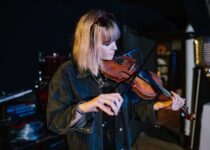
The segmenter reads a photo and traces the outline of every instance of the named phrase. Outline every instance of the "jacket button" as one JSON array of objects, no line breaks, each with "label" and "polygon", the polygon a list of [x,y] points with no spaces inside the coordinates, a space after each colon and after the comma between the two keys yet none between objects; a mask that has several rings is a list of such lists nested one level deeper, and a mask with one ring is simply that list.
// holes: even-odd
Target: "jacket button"
[{"label": "jacket button", "polygon": [[89,132],[90,130],[91,129],[86,129],[86,132]]},{"label": "jacket button", "polygon": [[119,127],[119,131],[122,132],[123,130],[122,126],[120,129]]},{"label": "jacket button", "polygon": [[105,127],[107,123],[105,120],[104,123],[101,124],[102,127]]}]

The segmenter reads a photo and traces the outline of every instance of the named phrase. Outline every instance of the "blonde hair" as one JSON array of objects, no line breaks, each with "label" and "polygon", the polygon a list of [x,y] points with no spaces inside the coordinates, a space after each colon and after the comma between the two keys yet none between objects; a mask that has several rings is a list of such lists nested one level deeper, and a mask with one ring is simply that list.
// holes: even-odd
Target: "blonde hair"
[{"label": "blonde hair", "polygon": [[97,75],[102,61],[100,57],[100,50],[98,49],[98,45],[100,42],[105,43],[115,41],[119,38],[120,34],[119,28],[114,19],[112,15],[100,10],[94,11],[92,10],[82,16],[78,22],[74,36],[73,45],[73,58],[76,63],[78,67],[79,72],[83,72],[89,70],[93,75]]}]

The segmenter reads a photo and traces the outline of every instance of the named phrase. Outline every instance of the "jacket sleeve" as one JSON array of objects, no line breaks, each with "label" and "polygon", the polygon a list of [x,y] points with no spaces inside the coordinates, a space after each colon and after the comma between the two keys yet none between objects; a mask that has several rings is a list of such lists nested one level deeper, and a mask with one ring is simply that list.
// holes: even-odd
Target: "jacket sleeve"
[{"label": "jacket sleeve", "polygon": [[159,127],[159,125],[157,121],[155,112],[153,108],[154,102],[144,102],[134,105],[134,110],[136,114],[141,121],[144,121],[149,120],[155,127]]},{"label": "jacket sleeve", "polygon": [[80,101],[74,99],[73,92],[70,81],[69,82],[68,76],[64,69],[58,69],[58,70],[51,81],[49,87],[48,101],[47,108],[47,125],[50,130],[59,134],[65,134],[68,132],[75,130],[80,131],[85,133],[89,133],[92,131],[93,125],[93,120],[94,114],[92,113],[88,113],[80,118],[80,119],[76,124],[71,127],[69,127],[71,122],[74,118],[76,113],[76,108]]},{"label": "jacket sleeve", "polygon": [[157,121],[155,112],[153,108],[153,106],[155,102],[154,100],[143,100],[137,96],[134,92],[130,92],[129,95],[129,99],[133,99],[130,101],[132,101],[130,108],[131,109],[130,112],[132,116],[132,118],[137,120],[145,122],[145,121],[149,120],[155,127],[159,127],[159,125]]}]

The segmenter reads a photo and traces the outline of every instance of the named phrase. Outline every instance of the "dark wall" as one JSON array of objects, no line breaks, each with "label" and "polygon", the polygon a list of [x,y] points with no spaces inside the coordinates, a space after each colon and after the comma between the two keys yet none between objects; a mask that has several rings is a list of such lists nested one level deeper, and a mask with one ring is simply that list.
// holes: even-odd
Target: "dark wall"
[{"label": "dark wall", "polygon": [[28,88],[33,86],[36,75],[37,68],[38,64],[38,52],[44,50],[59,51],[63,50],[67,47],[66,40],[66,36],[67,26],[70,26],[71,24],[67,19],[68,15],[71,15],[65,13],[65,8],[61,3],[54,1],[50,2],[32,1],[18,1],[10,0],[4,2],[5,30],[4,28],[5,36],[5,47],[3,50],[3,55],[1,63],[2,72],[1,75],[1,83],[0,88],[1,90],[10,91],[16,90],[22,88]]},{"label": "dark wall", "polygon": [[[194,29],[196,36],[209,36],[210,34],[210,14],[208,13],[208,9],[210,9],[210,8],[208,8],[210,5],[210,1],[202,0],[184,0],[187,12],[188,12],[189,19],[189,23],[191,23]],[[207,3],[204,2],[208,2],[208,6]]]},{"label": "dark wall", "polygon": [[70,45],[73,31],[74,31],[75,24],[79,17],[85,12],[91,8],[106,8],[105,2],[101,1],[100,4],[96,2],[90,1],[87,2],[75,1],[72,4],[70,1],[60,0],[29,0],[31,1],[25,0],[20,1],[10,0],[4,0],[4,32],[3,36],[4,42],[4,46],[1,51],[0,66],[1,70],[0,79],[0,91],[10,92],[22,89],[34,87],[34,83],[37,78],[38,60],[38,52],[42,51],[59,52],[63,52],[68,53],[70,50]]},{"label": "dark wall", "polygon": [[[3,34],[0,35],[4,42],[1,52],[0,59],[0,66],[1,70],[0,77],[0,96],[4,90],[4,92],[8,93],[19,90],[31,88],[35,85],[35,82],[38,78],[38,68],[39,64],[38,59],[39,52],[48,52],[69,53],[71,50],[71,41],[76,23],[80,16],[90,9],[104,9],[114,14],[122,31],[122,26],[125,24],[135,24],[137,25],[145,23],[149,23],[151,19],[155,16],[155,12],[150,13],[142,8],[142,4],[138,7],[135,3],[129,4],[118,1],[106,0],[90,0],[86,1],[80,0],[75,1],[65,0],[23,0],[19,1],[11,0],[4,0],[3,12],[4,20]],[[144,31],[143,26],[137,26],[136,30]],[[151,18],[145,17],[145,13]],[[142,13],[137,12],[142,9]],[[137,24],[136,20],[140,21]]]}]

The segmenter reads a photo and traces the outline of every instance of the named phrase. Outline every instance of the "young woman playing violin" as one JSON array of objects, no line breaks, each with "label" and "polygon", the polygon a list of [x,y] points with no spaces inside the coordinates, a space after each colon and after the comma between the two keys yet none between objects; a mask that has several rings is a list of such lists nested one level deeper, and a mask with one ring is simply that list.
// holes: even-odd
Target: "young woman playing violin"
[{"label": "young woman playing violin", "polygon": [[[49,129],[59,134],[67,134],[68,148],[71,150],[112,150],[131,149],[132,140],[131,129],[129,122],[132,117],[141,121],[145,118],[153,119],[153,111],[160,109],[154,102],[141,103],[135,99],[133,93],[131,98],[129,93],[121,95],[121,91],[124,90],[125,84],[121,84],[114,91],[110,92],[114,85],[114,81],[104,78],[103,73],[103,60],[112,60],[116,50],[117,50],[116,42],[120,36],[120,32],[113,15],[101,10],[91,10],[82,16],[78,22],[74,35],[73,48],[73,59],[66,62],[58,69],[50,83],[49,90],[49,96],[47,108],[47,124]],[[170,107],[173,110],[178,110],[184,105],[185,100],[175,93],[171,91],[172,97],[172,103]],[[130,116],[129,104],[135,105],[132,110],[133,117]]]}]

